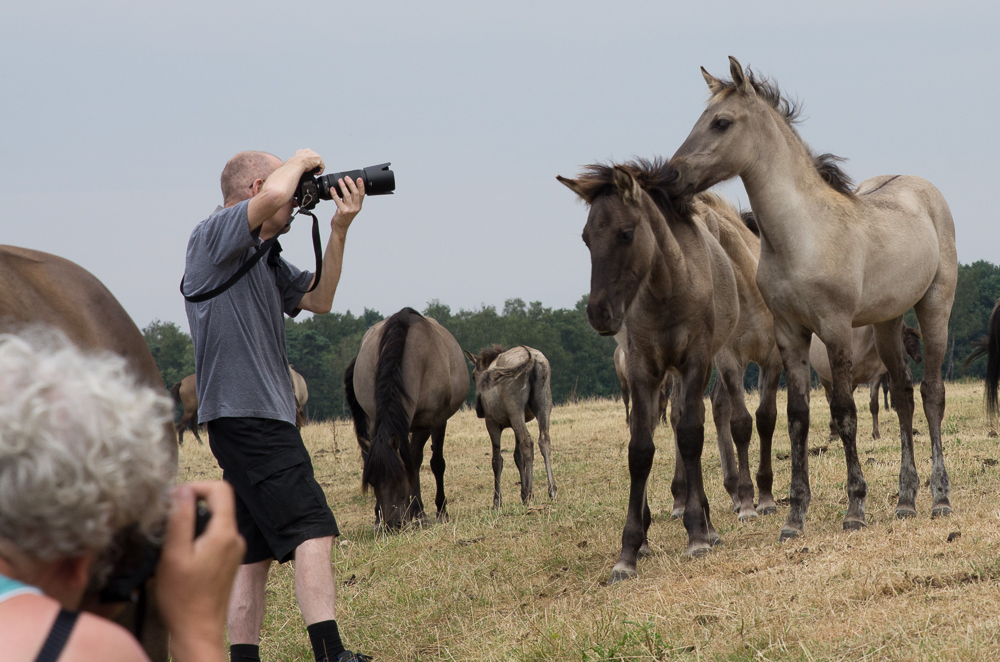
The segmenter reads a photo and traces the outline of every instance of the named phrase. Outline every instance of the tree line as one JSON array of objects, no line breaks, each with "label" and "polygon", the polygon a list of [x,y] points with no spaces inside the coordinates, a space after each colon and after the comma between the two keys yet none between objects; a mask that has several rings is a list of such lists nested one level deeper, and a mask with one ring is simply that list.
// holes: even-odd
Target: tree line
[{"label": "tree line", "polygon": [[[450,307],[434,299],[421,311],[448,328],[463,348],[477,354],[481,348],[496,343],[511,347],[524,344],[542,351],[551,362],[553,399],[558,403],[586,397],[609,397],[621,393],[613,364],[614,338],[599,337],[588,325],[585,310],[588,298],[584,296],[571,309],[555,309],[516,298],[507,300],[501,312],[494,305],[453,313]],[[305,377],[309,388],[308,414],[314,421],[349,416],[344,395],[343,374],[348,363],[356,356],[365,331],[385,316],[367,307],[359,317],[349,312],[313,316],[300,322],[286,318],[287,350],[290,364]],[[943,371],[946,380],[968,377],[982,378],[985,374],[985,358],[979,359],[966,368],[963,363],[973,349],[972,342],[984,336],[989,315],[1000,294],[1000,267],[983,260],[969,265],[959,265],[958,285],[949,328],[949,344]],[[171,322],[154,321],[142,331],[168,388],[194,371],[194,355],[190,336]],[[744,380],[748,388],[756,388],[756,366],[751,365]],[[910,363],[915,381],[922,379],[924,366]],[[906,323],[916,327],[916,317],[911,309],[905,317]],[[475,397],[470,378],[469,402]]]}]

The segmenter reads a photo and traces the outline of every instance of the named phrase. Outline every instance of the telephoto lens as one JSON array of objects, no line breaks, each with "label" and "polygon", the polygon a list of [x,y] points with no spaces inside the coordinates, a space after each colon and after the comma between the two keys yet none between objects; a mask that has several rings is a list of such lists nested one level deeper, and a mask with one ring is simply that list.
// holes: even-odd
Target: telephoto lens
[{"label": "telephoto lens", "polygon": [[295,197],[299,205],[305,209],[312,209],[319,200],[331,200],[330,189],[334,188],[339,192],[338,180],[342,178],[355,181],[360,178],[364,183],[366,196],[392,194],[395,187],[394,172],[389,169],[390,163],[385,163],[357,170],[338,172],[315,177],[310,173],[305,173],[300,180]]}]

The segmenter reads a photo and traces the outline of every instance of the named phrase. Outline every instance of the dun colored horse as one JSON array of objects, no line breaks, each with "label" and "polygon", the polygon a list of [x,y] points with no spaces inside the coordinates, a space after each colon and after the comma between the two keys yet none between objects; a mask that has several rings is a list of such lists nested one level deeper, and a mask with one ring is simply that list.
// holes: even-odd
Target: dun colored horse
[{"label": "dun colored horse", "polygon": [[[178,444],[182,445],[185,430],[190,430],[195,436],[200,444],[202,444],[198,429],[200,425],[198,417],[198,398],[196,388],[196,374],[191,374],[173,385],[171,394],[176,404],[182,407],[182,416],[178,428]],[[290,374],[296,406],[296,426],[301,429],[305,422],[305,405],[308,399],[308,389],[304,378],[290,367]]]},{"label": "dun colored horse", "polygon": [[[629,406],[630,390],[625,365],[626,350],[623,344],[624,340],[624,332],[620,331],[616,338],[621,337],[619,344],[614,348],[613,359],[617,377],[620,383],[622,399],[626,412],[626,424],[630,424],[630,413]],[[666,416],[672,383],[669,373],[660,388],[659,407],[659,417],[662,422],[667,422]]]},{"label": "dun colored horse", "polygon": [[[664,188],[668,172],[662,163],[637,162],[619,166],[589,165],[580,179],[558,178],[591,206],[583,237],[592,257],[591,287],[587,313],[590,324],[600,335],[615,336],[624,326],[628,377],[634,401],[630,425],[629,464],[631,483],[621,554],[610,576],[613,582],[636,576],[636,558],[645,547],[651,518],[646,491],[654,453],[653,433],[657,420],[656,397],[667,372],[673,373],[672,420],[685,479],[683,522],[689,534],[687,553],[694,556],[706,553],[720,539],[711,524],[708,501],[703,488],[701,457],[704,440],[704,404],[702,395],[710,377],[714,356],[726,347],[741,322],[741,294],[731,259],[713,233],[701,215],[714,214],[704,199],[689,204],[668,197]],[[749,444],[750,425],[739,422],[732,428],[739,444]],[[730,402],[743,402],[739,392],[728,390]],[[727,390],[734,386],[733,378],[722,380]]]},{"label": "dun colored horse", "polygon": [[855,190],[830,153],[815,157],[793,127],[798,111],[770,81],[758,79],[730,57],[732,82],[720,80],[701,70],[712,94],[707,108],[671,160],[669,190],[672,194],[692,194],[739,175],[742,180],[761,232],[761,256],[756,281],[775,322],[775,331],[788,383],[788,412],[792,454],[790,509],[780,539],[802,535],[810,498],[807,440],[809,421],[809,344],[813,332],[826,343],[832,374],[831,414],[837,423],[846,453],[848,506],[844,530],[865,527],[866,485],[856,449],[857,416],[851,385],[851,328],[875,324],[876,348],[887,369],[901,428],[901,464],[896,517],[914,517],[918,478],[913,455],[913,389],[900,338],[903,314],[913,306],[924,339],[926,367],[921,393],[930,433],[932,466],[930,481],[933,517],[950,513],[949,483],[939,434],[946,400],[941,371],[957,277],[954,225],[948,205],[938,190],[925,180],[910,176],[880,176],[865,181]]},{"label": "dun colored horse", "polygon": [[[141,384],[160,390],[164,388],[162,377],[141,333],[117,300],[97,278],[76,264],[54,255],[12,246],[0,246],[0,332],[10,332],[34,325],[58,328],[74,343],[85,350],[112,352],[125,358]],[[135,632],[152,661],[167,660],[167,632],[157,609],[155,597],[150,594],[138,603],[145,606],[141,612],[130,602],[116,620]],[[145,560],[146,548],[132,540],[118,540],[120,557],[115,560],[115,573],[129,573]],[[162,439],[176,459],[177,445],[173,424],[168,424]],[[96,590],[85,597],[85,607],[107,614],[107,605],[98,607]]]},{"label": "dun colored horse", "polygon": [[453,336],[436,321],[409,308],[405,308],[373,326],[364,335],[357,357],[347,367],[344,378],[345,389],[364,463],[362,478],[363,489],[372,488],[376,497],[376,515],[387,527],[397,528],[409,520],[426,520],[421,494],[419,473],[427,440],[432,439],[432,458],[430,464],[437,483],[436,505],[438,522],[448,522],[443,479],[446,465],[443,453],[443,444],[448,420],[461,406],[468,394],[469,376],[462,350]]},{"label": "dun colored horse", "polygon": [[538,445],[545,464],[550,499],[555,499],[557,490],[551,466],[551,443],[549,432],[552,405],[550,363],[539,350],[524,345],[510,350],[498,345],[482,349],[477,356],[465,350],[465,355],[474,366],[473,379],[476,389],[476,412],[478,417],[484,419],[492,446],[492,466],[495,480],[494,507],[499,509],[502,504],[500,479],[503,465],[500,442],[503,429],[512,428],[515,435],[514,461],[519,472],[522,502],[527,505],[533,497],[533,441],[525,423],[538,418]]},{"label": "dun colored horse", "polygon": [[[859,384],[868,384],[870,391],[870,409],[873,419],[872,439],[881,439],[878,421],[879,407],[879,392],[887,370],[877,354],[874,327],[869,326],[852,329],[852,392]],[[829,404],[832,391],[831,374],[827,350],[822,341],[814,333],[810,347],[810,363],[818,375]],[[918,330],[903,324],[902,341],[906,354],[918,364],[923,360],[920,348],[920,334]],[[840,436],[835,420],[831,419],[830,426],[830,438],[834,439]]]}]

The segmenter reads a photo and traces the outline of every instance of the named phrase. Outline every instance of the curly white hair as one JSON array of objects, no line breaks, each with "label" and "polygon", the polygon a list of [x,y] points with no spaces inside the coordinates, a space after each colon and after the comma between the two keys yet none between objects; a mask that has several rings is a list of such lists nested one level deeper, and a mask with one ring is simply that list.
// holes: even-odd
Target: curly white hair
[{"label": "curly white hair", "polygon": [[116,532],[131,526],[153,538],[166,515],[165,490],[173,480],[175,471],[165,435],[165,425],[172,415],[171,401],[163,394],[138,384],[123,358],[110,354],[85,353],[74,346],[60,333],[29,329],[16,335],[0,334],[0,536],[33,558],[45,561],[105,551]]}]

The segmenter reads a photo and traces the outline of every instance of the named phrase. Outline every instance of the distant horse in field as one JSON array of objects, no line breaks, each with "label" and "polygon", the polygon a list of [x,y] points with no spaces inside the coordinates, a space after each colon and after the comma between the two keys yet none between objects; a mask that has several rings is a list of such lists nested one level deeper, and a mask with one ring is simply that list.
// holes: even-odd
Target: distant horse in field
[{"label": "distant horse in field", "polygon": [[1000,386],[1000,299],[998,299],[990,315],[987,326],[987,335],[980,340],[973,343],[976,348],[965,361],[964,366],[968,367],[971,362],[982,356],[987,356],[987,365],[984,397],[988,414],[991,420],[995,419],[1000,412],[1000,402],[998,402],[998,386]]},{"label": "distant horse in field", "polygon": [[921,387],[924,410],[930,428],[932,467],[930,478],[933,517],[952,512],[940,433],[945,404],[945,390],[941,372],[957,278],[954,221],[942,194],[927,181],[913,176],[878,176],[854,188],[832,154],[814,156],[793,127],[799,111],[770,81],[759,79],[730,57],[732,82],[720,80],[701,70],[712,95],[707,108],[670,161],[669,193],[693,194],[734,177],[741,177],[761,232],[761,255],[756,281],[773,318],[788,384],[788,411],[792,466],[790,509],[779,539],[802,535],[810,496],[808,469],[809,387],[809,349],[812,332],[826,343],[832,374],[831,414],[838,426],[845,450],[849,504],[843,524],[845,531],[865,527],[866,485],[856,447],[857,414],[852,394],[851,328],[874,324],[878,356],[887,367],[901,431],[901,464],[896,517],[916,516],[915,500],[919,482],[913,455],[913,388],[900,337],[903,313],[914,307],[924,341],[926,367]]},{"label": "distant horse in field", "polygon": [[444,486],[445,463],[443,445],[448,420],[461,406],[469,392],[469,374],[461,348],[452,335],[434,319],[421,315],[411,308],[405,308],[373,326],[364,335],[357,357],[347,366],[344,378],[345,390],[363,457],[362,487],[372,487],[376,497],[376,514],[387,527],[396,528],[409,521],[426,519],[421,493],[419,473],[427,440],[432,439],[432,458],[430,464],[437,483],[436,505],[438,522],[448,522]]},{"label": "distant horse in field", "polygon": [[538,446],[544,460],[550,499],[555,499],[557,490],[551,466],[551,443],[549,432],[552,406],[551,385],[551,372],[548,360],[539,350],[524,345],[508,350],[498,344],[482,349],[477,356],[465,350],[465,355],[474,366],[473,379],[476,390],[476,412],[478,417],[484,419],[492,446],[492,466],[495,480],[494,507],[499,509],[502,504],[500,479],[503,465],[500,442],[503,429],[512,428],[515,435],[514,461],[519,472],[522,501],[526,506],[533,497],[533,441],[525,423],[538,418]]},{"label": "distant horse in field", "polygon": [[199,425],[197,410],[198,410],[198,398],[196,390],[196,375],[192,374],[177,382],[171,387],[171,394],[176,404],[182,408],[182,417],[178,426],[178,444],[182,445],[185,430],[190,430],[198,440],[199,444],[203,444],[198,431]]},{"label": "distant horse in field", "polygon": [[[190,430],[202,445],[198,429],[200,425],[197,412],[199,403],[196,388],[196,374],[191,374],[173,385],[171,394],[176,404],[182,407],[182,416],[178,428],[178,444],[182,445],[184,430]],[[301,429],[305,423],[304,408],[308,398],[308,390],[304,378],[293,369],[289,368],[296,406],[296,426]]]},{"label": "distant horse in field", "polygon": [[[0,246],[0,332],[16,332],[26,327],[45,326],[59,329],[75,344],[84,350],[114,353],[123,357],[141,384],[164,392],[164,385],[159,370],[142,334],[116,299],[100,281],[78,265],[54,255],[12,246]],[[167,660],[167,632],[157,609],[152,581],[145,585],[149,591],[139,603],[115,603],[115,607],[99,604],[97,594],[101,587],[89,592],[84,599],[84,609],[112,616],[136,634],[151,659],[158,662]],[[107,582],[127,580],[147,556],[144,542],[123,538],[117,542],[120,555],[114,561],[114,572]],[[173,424],[168,422],[161,442],[167,444],[176,464],[177,442]]]},{"label": "distant horse in field", "polygon": [[[638,162],[612,166],[590,165],[579,179],[557,178],[591,206],[583,236],[592,260],[591,285],[587,314],[589,323],[600,335],[613,336],[625,327],[628,378],[633,400],[629,462],[631,486],[621,554],[611,574],[611,582],[635,577],[637,556],[647,546],[647,532],[651,519],[646,490],[654,453],[653,432],[657,421],[656,396],[668,371],[674,376],[671,417],[684,477],[683,521],[689,536],[687,555],[699,556],[720,540],[711,523],[708,500],[704,493],[701,460],[704,437],[704,393],[716,354],[725,350],[725,358],[717,363],[723,374],[720,388],[726,389],[733,417],[731,427],[737,446],[744,450],[749,443],[752,418],[739,416],[742,393],[742,371],[735,377],[740,359],[731,355],[730,341],[741,324],[741,283],[753,274],[734,274],[734,261],[713,233],[724,223],[707,196],[693,201],[669,198],[664,188],[668,169],[661,163]],[[748,475],[740,477],[741,503],[752,502],[753,489]],[[735,223],[750,235],[738,219]]]},{"label": "distant horse in field", "polygon": [[[630,391],[628,383],[628,378],[625,371],[625,350],[623,345],[619,343],[615,348],[613,358],[617,377],[620,383],[622,398],[626,412],[626,423],[630,424],[630,416],[629,405]],[[659,407],[659,417],[662,423],[668,422],[666,418],[670,393],[673,379],[668,374],[660,388]],[[618,336],[622,337],[624,343],[624,333],[619,332]]]},{"label": "distant horse in field", "polygon": [[[852,329],[852,392],[859,384],[868,384],[870,391],[870,409],[873,419],[872,439],[881,439],[878,421],[880,388],[887,369],[879,358],[875,345],[875,331],[872,325]],[[810,348],[810,362],[819,377],[829,403],[832,396],[831,373],[827,349],[821,340],[814,333]],[[904,324],[902,330],[902,342],[907,355],[919,365],[923,359],[920,347],[920,331]],[[830,420],[830,438],[834,439],[840,436],[835,420]]]}]

